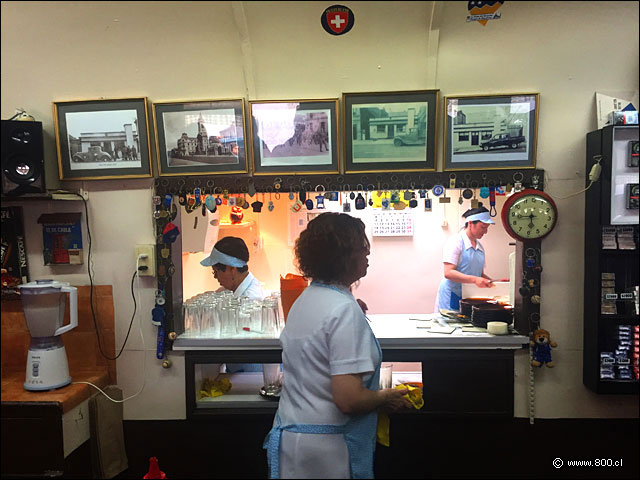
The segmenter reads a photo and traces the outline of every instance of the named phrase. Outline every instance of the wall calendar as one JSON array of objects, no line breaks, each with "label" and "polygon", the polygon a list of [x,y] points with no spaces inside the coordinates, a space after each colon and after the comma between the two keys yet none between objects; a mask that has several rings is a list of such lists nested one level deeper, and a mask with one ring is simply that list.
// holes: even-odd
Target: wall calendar
[{"label": "wall calendar", "polygon": [[413,214],[409,212],[404,212],[387,211],[383,212],[377,212],[373,214],[374,219],[372,236],[413,236],[414,228],[414,221]]}]

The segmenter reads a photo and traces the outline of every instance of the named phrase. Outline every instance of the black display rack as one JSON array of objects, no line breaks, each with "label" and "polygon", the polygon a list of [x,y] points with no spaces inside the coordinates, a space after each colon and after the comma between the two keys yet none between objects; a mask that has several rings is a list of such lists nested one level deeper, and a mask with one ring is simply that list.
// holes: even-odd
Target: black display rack
[{"label": "black display rack", "polygon": [[[633,351],[638,342],[634,338],[634,328],[640,324],[633,296],[633,288],[638,285],[638,210],[620,207],[620,199],[612,199],[612,189],[619,191],[620,185],[634,181],[629,179],[639,168],[628,161],[630,141],[638,141],[638,126],[611,126],[588,133],[587,140],[586,171],[587,175],[585,200],[584,299],[583,376],[583,384],[598,394],[639,394],[638,380],[622,378],[618,373],[628,364],[633,374],[634,355]],[[622,330],[627,330],[631,330],[631,348],[626,360],[620,339]],[[590,187],[589,173],[598,161],[602,169],[599,180],[593,182]],[[617,212],[622,212],[632,219],[628,221],[620,221]],[[626,173],[624,178],[619,177],[621,164]],[[625,236],[624,242],[618,239],[619,233]],[[626,248],[635,243],[635,249],[621,249]]]}]

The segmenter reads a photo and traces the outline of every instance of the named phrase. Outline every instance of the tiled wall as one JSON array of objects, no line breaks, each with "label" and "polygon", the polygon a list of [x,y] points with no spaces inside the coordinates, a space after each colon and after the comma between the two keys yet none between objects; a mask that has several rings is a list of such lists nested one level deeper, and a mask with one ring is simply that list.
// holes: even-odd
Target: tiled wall
[{"label": "tiled wall", "polygon": [[[61,336],[67,352],[70,373],[73,378],[74,371],[108,369],[110,384],[117,384],[115,360],[107,360],[100,352],[95,328],[90,306],[90,286],[78,286],[78,326]],[[1,319],[1,364],[3,374],[13,371],[25,369],[30,337],[26,325],[21,300],[2,300]],[[93,299],[95,319],[99,329],[102,351],[111,358],[115,357],[114,303],[111,285],[102,286],[94,286]],[[69,306],[67,301],[64,325],[69,323]]]}]

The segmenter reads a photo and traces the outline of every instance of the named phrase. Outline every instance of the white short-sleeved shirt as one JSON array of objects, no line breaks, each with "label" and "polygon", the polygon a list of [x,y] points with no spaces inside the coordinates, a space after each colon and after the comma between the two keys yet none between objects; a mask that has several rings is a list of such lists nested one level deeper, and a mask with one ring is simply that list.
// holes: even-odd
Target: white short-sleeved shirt
[{"label": "white short-sleeved shirt", "polygon": [[[469,248],[474,248],[465,230],[463,230],[446,243],[443,249],[443,262],[455,265],[458,265],[463,251]],[[476,239],[476,249],[484,252],[484,248],[480,242]]]},{"label": "white short-sleeved shirt", "polygon": [[249,273],[233,293],[235,297],[240,297],[242,296],[247,297],[253,300],[264,300],[264,295],[260,283],[256,277],[250,272]]},{"label": "white short-sleeved shirt", "polygon": [[[374,336],[362,311],[349,291],[344,287],[342,292],[312,284],[298,298],[289,312],[286,325],[280,337],[283,353],[283,387],[278,410],[281,424],[318,424],[343,425],[351,418],[342,413],[334,403],[331,386],[331,375],[350,374],[365,374],[364,381],[369,379],[380,359]],[[283,431],[280,458],[280,478],[350,478],[348,451],[343,435],[294,433]]]}]

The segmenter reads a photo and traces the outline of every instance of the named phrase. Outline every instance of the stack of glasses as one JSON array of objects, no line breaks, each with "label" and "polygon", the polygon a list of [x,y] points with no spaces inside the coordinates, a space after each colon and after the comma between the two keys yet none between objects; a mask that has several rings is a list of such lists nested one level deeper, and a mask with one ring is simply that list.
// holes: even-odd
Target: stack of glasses
[{"label": "stack of glasses", "polygon": [[183,337],[195,338],[215,338],[266,337],[277,338],[284,325],[279,313],[279,294],[275,293],[261,301],[255,301],[245,297],[234,297],[232,292],[207,292],[194,296],[183,303],[182,316],[184,323],[184,330]]}]

